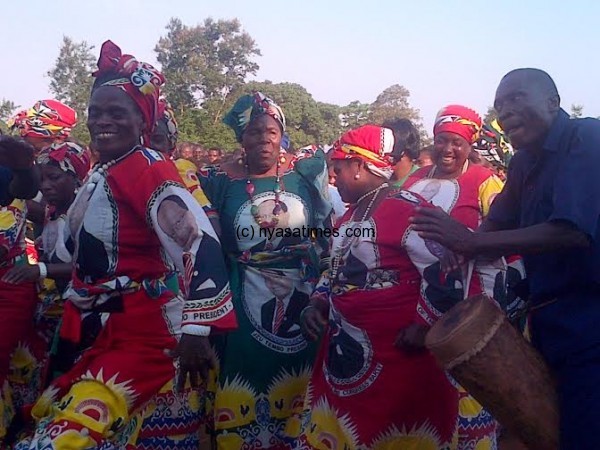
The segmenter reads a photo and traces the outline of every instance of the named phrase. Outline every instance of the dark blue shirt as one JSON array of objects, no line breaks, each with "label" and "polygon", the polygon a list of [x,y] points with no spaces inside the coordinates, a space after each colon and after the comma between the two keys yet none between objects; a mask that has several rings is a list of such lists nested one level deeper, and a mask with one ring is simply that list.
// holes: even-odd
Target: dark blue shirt
[{"label": "dark blue shirt", "polygon": [[0,166],[0,206],[6,206],[13,201],[12,195],[10,193],[10,184],[12,180],[12,171],[8,168],[4,166]]},{"label": "dark blue shirt", "polygon": [[540,153],[523,150],[517,151],[510,163],[505,187],[491,207],[488,219],[510,229],[527,227],[543,223],[556,221],[570,224],[583,232],[590,238],[591,248],[524,256],[524,261],[532,297],[534,304],[558,298],[556,303],[544,307],[533,313],[533,329],[542,351],[552,357],[559,357],[577,349],[600,343],[600,121],[595,119],[570,119],[567,113],[561,110],[553,123]]}]

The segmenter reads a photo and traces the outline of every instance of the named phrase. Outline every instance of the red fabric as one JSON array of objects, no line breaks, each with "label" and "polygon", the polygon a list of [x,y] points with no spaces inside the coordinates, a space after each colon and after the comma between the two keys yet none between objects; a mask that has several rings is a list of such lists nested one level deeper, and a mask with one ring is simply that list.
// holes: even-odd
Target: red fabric
[{"label": "red fabric", "polygon": [[[37,300],[35,283],[10,284],[0,281],[0,387],[8,375],[10,356],[19,341],[25,337],[33,327],[33,317]],[[1,279],[10,268],[0,269],[0,279]]]},{"label": "red fabric", "polygon": [[91,74],[98,79],[108,75],[113,80],[105,81],[102,85],[114,85],[124,90],[137,104],[142,114],[146,125],[145,138],[148,139],[155,127],[158,116],[158,101],[160,94],[160,87],[165,83],[165,78],[159,71],[149,64],[138,61],[134,56],[122,53],[118,46],[109,40],[103,43],[98,62],[98,70]]},{"label": "red fabric", "polygon": [[[332,151],[332,159],[340,159],[359,158],[380,168],[387,167],[394,165],[387,155],[392,151],[394,143],[392,131],[385,128],[374,125],[365,125],[349,131],[343,134],[339,141],[334,144]],[[360,154],[344,148],[344,145],[355,146],[370,152],[370,157]]]},{"label": "red fabric", "polygon": [[73,142],[59,142],[43,150],[37,159],[39,163],[45,163],[48,159],[56,162],[63,171],[69,172],[76,176],[80,182],[84,180],[90,168],[91,155],[87,148],[84,148]]},{"label": "red fabric", "polygon": [[[367,265],[370,275],[390,271],[397,274],[397,283],[390,287],[352,290],[331,296],[331,304],[336,313],[330,314],[329,328],[324,337],[311,380],[309,400],[313,415],[307,432],[309,443],[318,448],[342,449],[347,448],[398,448],[400,440],[392,441],[386,447],[374,441],[389,432],[392,437],[416,429],[429,438],[431,448],[444,448],[451,442],[457,422],[458,394],[429,352],[408,353],[393,346],[400,330],[416,322],[422,323],[417,314],[423,302],[420,290],[420,275],[402,245],[409,228],[408,220],[414,213],[415,204],[401,198],[387,198],[377,209],[371,219],[377,232],[372,251],[363,244],[354,255],[359,261],[353,261],[343,275],[349,280],[359,279],[363,264]],[[321,420],[324,402],[335,412],[339,429],[354,430],[354,442],[342,441],[340,433],[332,428],[332,420]],[[345,344],[350,336],[367,350],[362,357]],[[352,366],[356,360],[364,362],[360,370]],[[340,313],[343,321],[339,327],[335,314]],[[339,373],[349,374],[336,380]],[[342,222],[349,218],[348,212]]]},{"label": "red fabric", "polygon": [[482,126],[482,120],[478,114],[473,110],[467,107],[459,105],[450,105],[441,109],[437,114],[433,129],[434,136],[443,132],[448,132],[456,134],[462,137],[468,142],[472,144],[478,139]]},{"label": "red fabric", "polygon": [[19,112],[13,119],[11,126],[18,129],[21,137],[61,138],[68,138],[72,129],[77,123],[77,116],[76,111],[64,104],[56,100],[49,99],[37,101],[31,109]]}]

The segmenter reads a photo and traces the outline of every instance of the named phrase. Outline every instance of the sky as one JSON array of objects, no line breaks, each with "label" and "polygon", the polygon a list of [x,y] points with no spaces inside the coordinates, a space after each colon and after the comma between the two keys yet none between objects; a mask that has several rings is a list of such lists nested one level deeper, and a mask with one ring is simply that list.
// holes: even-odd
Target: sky
[{"label": "sky", "polygon": [[178,17],[187,25],[195,25],[207,18],[239,19],[243,27],[255,40],[263,56],[255,59],[261,68],[253,79],[300,83],[319,101],[344,105],[356,100],[370,104],[386,87],[400,83],[410,91],[410,104],[419,109],[429,132],[437,111],[446,104],[459,103],[471,107],[484,114],[492,103],[499,80],[509,70],[520,67],[536,67],[546,70],[555,80],[565,109],[569,112],[571,104],[582,104],[586,116],[600,116],[600,26],[600,2],[593,0],[505,0],[497,2],[469,0],[278,0],[168,0],[103,0],[94,2],[78,0],[30,0],[23,2],[5,0],[0,7],[0,37],[3,68],[0,72],[0,96],[24,107],[30,106],[37,100],[51,97],[47,72],[54,64],[64,35],[94,45],[96,57],[102,42],[109,39],[139,59],[155,64],[154,47],[171,17]]}]

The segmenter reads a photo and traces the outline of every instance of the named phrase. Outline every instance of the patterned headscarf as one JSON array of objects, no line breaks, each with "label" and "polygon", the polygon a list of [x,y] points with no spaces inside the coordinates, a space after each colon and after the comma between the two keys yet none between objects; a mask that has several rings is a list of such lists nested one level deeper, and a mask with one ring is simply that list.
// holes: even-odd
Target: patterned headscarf
[{"label": "patterned headscarf", "polygon": [[53,163],[65,172],[71,174],[77,178],[81,184],[85,178],[90,168],[90,151],[73,142],[63,142],[53,144],[45,149],[37,156],[37,164],[46,164]]},{"label": "patterned headscarf", "polygon": [[482,157],[496,167],[506,169],[510,160],[514,153],[514,150],[507,137],[501,128],[497,120],[495,120],[488,124],[484,124],[480,137],[475,143],[473,147]]},{"label": "patterned headscarf", "polygon": [[27,110],[23,110],[16,114],[8,123],[8,127],[18,132],[21,137],[34,137],[52,139],[65,139],[69,137],[72,129],[77,123],[77,116],[76,111],[64,104],[56,100],[49,99],[36,102],[33,107]]},{"label": "patterned headscarf", "polygon": [[172,108],[166,99],[160,97],[158,105],[158,121],[162,120],[165,122],[167,131],[167,138],[170,144],[170,153],[174,152],[176,148],[178,137],[178,128],[173,109]]},{"label": "patterned headscarf", "polygon": [[393,162],[390,156],[394,146],[394,140],[393,131],[389,129],[374,125],[365,125],[347,132],[333,145],[331,159],[334,160],[359,158],[364,162],[367,169],[373,174],[383,178],[390,179],[393,172]]},{"label": "patterned headscarf", "polygon": [[472,145],[478,139],[482,126],[482,121],[479,115],[473,110],[464,106],[458,105],[450,105],[443,108],[439,111],[435,120],[433,132],[434,136],[443,132],[448,132],[456,134],[462,137]]},{"label": "patterned headscarf", "polygon": [[239,98],[233,107],[223,119],[223,123],[232,128],[235,133],[237,141],[242,142],[242,136],[252,120],[264,114],[268,115],[275,119],[281,126],[284,133],[287,125],[282,109],[271,99],[260,92],[255,92],[251,95],[245,95]]},{"label": "patterned headscarf", "polygon": [[150,137],[158,119],[158,101],[160,94],[160,87],[165,83],[165,78],[159,71],[149,64],[137,60],[132,55],[122,54],[121,49],[110,40],[103,43],[98,62],[98,70],[92,74],[96,79],[94,89],[103,86],[114,86],[120,88],[132,98],[138,106],[142,114],[146,127],[145,133],[143,137],[145,143],[150,143]]}]

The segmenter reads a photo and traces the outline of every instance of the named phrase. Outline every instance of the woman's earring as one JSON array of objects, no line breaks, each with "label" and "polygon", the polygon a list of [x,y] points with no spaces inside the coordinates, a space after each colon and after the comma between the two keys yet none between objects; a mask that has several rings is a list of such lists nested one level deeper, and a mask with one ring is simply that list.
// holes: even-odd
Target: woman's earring
[{"label": "woman's earring", "polygon": [[360,179],[360,173],[358,173],[354,175],[354,179],[356,180]]}]

